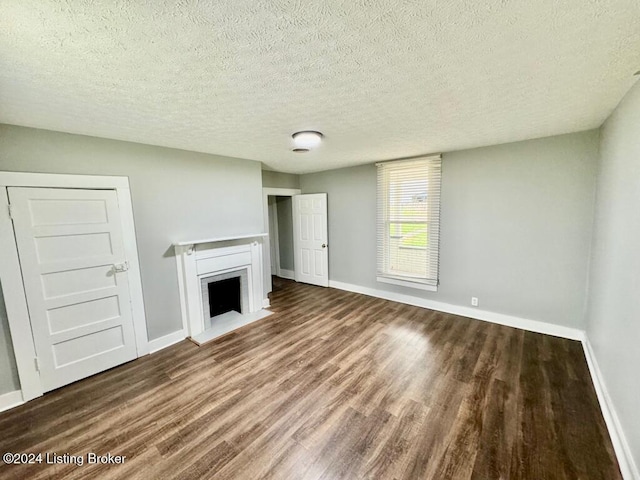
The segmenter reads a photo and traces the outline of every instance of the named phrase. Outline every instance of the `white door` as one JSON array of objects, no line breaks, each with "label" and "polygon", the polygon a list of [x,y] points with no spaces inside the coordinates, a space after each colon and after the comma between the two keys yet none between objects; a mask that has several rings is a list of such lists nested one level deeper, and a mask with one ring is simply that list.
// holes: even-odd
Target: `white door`
[{"label": "white door", "polygon": [[43,390],[48,391],[134,359],[137,355],[130,300],[127,272],[117,195],[114,190],[98,190],[8,187],[8,191],[17,245]]},{"label": "white door", "polygon": [[294,195],[293,197],[294,254],[295,281],[328,287],[328,246],[327,223],[327,193]]}]

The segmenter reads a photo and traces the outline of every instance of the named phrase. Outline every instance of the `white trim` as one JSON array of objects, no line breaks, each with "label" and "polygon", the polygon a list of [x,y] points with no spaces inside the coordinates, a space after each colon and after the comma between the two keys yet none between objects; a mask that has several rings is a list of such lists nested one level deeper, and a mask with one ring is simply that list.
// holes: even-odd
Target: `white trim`
[{"label": "white trim", "polygon": [[294,271],[286,269],[279,269],[279,271],[278,276],[282,278],[293,280],[294,280],[294,275],[295,275]]},{"label": "white trim", "polygon": [[0,171],[0,185],[18,187],[46,187],[92,189],[110,189],[129,188],[129,181],[128,177],[120,176],[102,176],[88,175],[36,173],[18,172],[12,172]]},{"label": "white trim", "polygon": [[270,306],[270,299],[268,298],[264,298],[262,302],[262,307],[265,308],[269,308]]},{"label": "white trim", "polygon": [[[270,240],[270,255],[273,250],[274,255],[275,274],[279,276],[280,268],[280,255],[279,232],[277,199],[274,200],[270,207],[269,242]],[[274,274],[273,270],[270,270],[272,276]]]},{"label": "white trim", "polygon": [[[275,188],[263,188],[263,227],[265,232],[269,231],[268,197],[270,196],[293,196],[301,194],[301,189]],[[262,254],[264,263],[263,268],[263,279],[264,297],[268,297],[268,295],[272,290],[271,274],[270,269],[271,264],[270,257],[270,239],[268,235],[262,242],[263,248]]]},{"label": "white trim", "polygon": [[122,232],[125,254],[129,264],[128,275],[128,279],[132,314],[135,334],[137,353],[138,358],[149,353],[148,336],[146,317],[143,295],[141,275],[139,264],[138,251],[130,189],[128,187],[117,187],[116,192],[121,216],[122,228]]},{"label": "white trim", "polygon": [[330,281],[328,286],[335,288],[416,306],[438,311],[462,316],[539,333],[551,335],[574,340],[582,340],[585,333],[581,330],[523,318],[470,307],[465,307],[426,299],[410,295],[396,293],[335,281]]},{"label": "white trim", "polygon": [[415,162],[421,160],[426,160],[441,159],[443,155],[439,153],[437,154],[431,154],[412,157],[406,157],[398,159],[384,161],[375,163],[376,167],[383,165],[392,163],[394,164]]},{"label": "white trim", "polygon": [[188,332],[188,309],[186,287],[186,280],[185,278],[187,266],[185,262],[183,253],[187,253],[190,247],[174,247],[177,268],[179,295],[180,306],[182,322],[182,328],[185,333]]},{"label": "white trim", "polygon": [[0,395],[0,412],[16,407],[24,403],[24,402],[21,390],[17,390],[9,392]]},{"label": "white trim", "polygon": [[200,292],[195,290],[193,284],[190,289],[189,286],[198,275],[195,260],[190,257],[195,257],[195,253],[192,246],[174,246],[177,259],[177,271],[179,286],[181,308],[183,328],[184,332],[189,334],[191,323],[200,320],[191,318],[192,315],[202,308],[199,298]]},{"label": "white trim", "polygon": [[262,237],[266,237],[269,235],[266,233],[257,233],[253,234],[247,234],[231,236],[221,237],[215,237],[206,239],[202,239],[187,241],[174,242],[172,246],[192,246],[198,244],[212,243],[246,239]]},{"label": "white trim", "polygon": [[584,352],[605,422],[607,426],[622,475],[625,480],[640,480],[640,473],[634,459],[612,401],[605,384],[593,350],[586,334],[582,341]]},{"label": "white trim", "polygon": [[150,340],[148,344],[149,346],[149,353],[152,354],[177,343],[185,339],[187,336],[184,330],[181,330],[174,332],[156,339]]},{"label": "white trim", "polygon": [[[35,362],[36,354],[24,288],[22,276],[12,222],[8,214],[9,202],[6,186],[0,183],[0,237],[0,275],[13,347],[15,360],[24,401],[28,401],[42,395],[43,391],[39,373],[36,368]],[[4,175],[0,171],[0,181],[4,180]]]},{"label": "white trim", "polygon": [[377,276],[376,279],[378,282],[391,284],[403,286],[410,288],[436,292],[438,291],[438,287],[436,286],[424,284],[425,283],[414,282],[407,280],[403,280],[389,277]]},{"label": "white trim", "polygon": [[271,188],[265,187],[261,190],[263,190],[263,196],[292,196],[301,194],[301,189],[277,188]]},{"label": "white trim", "polygon": [[43,394],[40,376],[35,367],[36,354],[27,307],[12,222],[7,212],[9,202],[6,187],[76,188],[81,189],[102,189],[115,190],[117,195],[122,224],[124,249],[129,265],[129,286],[133,321],[136,340],[136,349],[138,358],[149,352],[145,309],[143,298],[133,214],[128,177],[31,173],[17,172],[0,172],[0,216],[0,250],[3,254],[0,258],[0,270],[15,358],[24,401],[28,401]]}]

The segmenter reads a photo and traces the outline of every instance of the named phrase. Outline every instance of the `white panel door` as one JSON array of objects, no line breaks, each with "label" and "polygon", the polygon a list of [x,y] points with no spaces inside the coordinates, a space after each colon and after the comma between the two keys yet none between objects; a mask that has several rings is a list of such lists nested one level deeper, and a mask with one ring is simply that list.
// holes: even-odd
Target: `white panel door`
[{"label": "white panel door", "polygon": [[116,192],[112,190],[98,190],[8,187],[8,191],[17,245],[43,390],[51,390],[131,360],[137,356],[123,243],[121,222]]},{"label": "white panel door", "polygon": [[293,195],[294,249],[295,280],[301,282],[328,287],[328,246],[327,223],[327,193]]}]

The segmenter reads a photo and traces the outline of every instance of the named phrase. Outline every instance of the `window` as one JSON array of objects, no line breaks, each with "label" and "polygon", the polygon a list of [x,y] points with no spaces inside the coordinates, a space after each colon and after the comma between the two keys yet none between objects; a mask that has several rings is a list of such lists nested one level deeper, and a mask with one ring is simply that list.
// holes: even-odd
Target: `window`
[{"label": "window", "polygon": [[439,249],[439,226],[441,171],[441,157],[439,155],[407,160],[379,163],[377,177],[377,281],[403,285],[420,289],[436,291],[438,283]]}]

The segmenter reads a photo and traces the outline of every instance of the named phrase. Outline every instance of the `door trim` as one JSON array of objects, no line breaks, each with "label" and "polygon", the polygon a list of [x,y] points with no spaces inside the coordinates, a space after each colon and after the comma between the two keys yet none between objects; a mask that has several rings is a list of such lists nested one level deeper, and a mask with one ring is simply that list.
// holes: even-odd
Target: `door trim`
[{"label": "door trim", "polygon": [[[274,199],[273,203],[269,207],[269,228],[268,232],[269,234],[270,256],[273,253],[275,269],[275,274],[280,277],[280,270],[279,239],[278,224],[277,197],[268,195]],[[271,269],[271,275],[274,275],[274,269]]]},{"label": "door trim", "polygon": [[[268,199],[269,196],[287,196],[292,197],[301,194],[301,189],[275,188],[265,188],[262,189],[263,193],[263,227],[265,232],[269,232],[269,222]],[[271,261],[270,258],[270,239],[268,235],[262,243],[263,245],[263,260],[264,264],[263,273],[264,298],[268,306],[268,295],[272,290],[272,284],[270,272]]]},{"label": "door trim", "polygon": [[137,354],[138,358],[149,353],[149,346],[137,246],[134,227],[134,219],[128,177],[29,173],[15,172],[0,172],[0,252],[0,274],[17,368],[21,386],[23,400],[27,401],[42,395],[43,389],[35,363],[36,352],[32,334],[13,226],[9,213],[7,187],[77,188],[82,189],[107,189],[116,191],[121,217],[124,248],[129,265],[129,286]]}]

